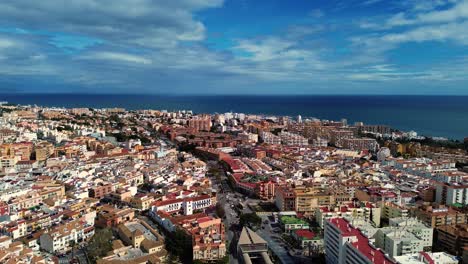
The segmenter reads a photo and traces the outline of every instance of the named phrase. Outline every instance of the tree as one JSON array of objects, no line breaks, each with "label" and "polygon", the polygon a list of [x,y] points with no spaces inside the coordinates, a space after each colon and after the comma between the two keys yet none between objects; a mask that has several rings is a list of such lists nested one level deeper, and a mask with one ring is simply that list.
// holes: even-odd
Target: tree
[{"label": "tree", "polygon": [[97,229],[94,235],[91,239],[86,248],[87,253],[91,261],[91,262],[95,263],[97,259],[102,258],[100,257],[106,256],[107,253],[112,250],[112,240],[113,236],[112,232],[110,228],[106,228],[104,229]]},{"label": "tree", "polygon": [[179,258],[182,263],[187,263],[191,262],[193,258],[192,249],[192,242],[190,238],[185,231],[180,229],[176,229],[176,231],[168,234],[165,240],[166,244],[166,248],[169,252],[173,252],[172,253]]},{"label": "tree", "polygon": [[226,255],[226,256],[220,259],[215,262],[217,264],[225,264],[229,263],[229,255]]},{"label": "tree", "polygon": [[223,206],[222,207],[221,203],[217,203],[216,206],[216,213],[218,217],[223,218],[225,215],[225,210]]},{"label": "tree", "polygon": [[121,122],[121,120],[119,116],[115,114],[113,116],[112,114],[109,118],[109,120],[114,122],[117,123]]},{"label": "tree", "polygon": [[243,226],[255,227],[258,228],[261,224],[261,218],[255,213],[247,213],[245,214],[241,214],[240,219],[240,224]]},{"label": "tree", "polygon": [[169,253],[166,259],[165,264],[179,264],[180,262],[179,258],[171,253]]}]

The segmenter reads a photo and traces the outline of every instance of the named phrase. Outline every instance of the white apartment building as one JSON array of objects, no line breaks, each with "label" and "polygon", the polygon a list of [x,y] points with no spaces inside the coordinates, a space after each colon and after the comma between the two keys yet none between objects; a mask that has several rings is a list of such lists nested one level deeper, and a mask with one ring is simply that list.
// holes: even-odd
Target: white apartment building
[{"label": "white apartment building", "polygon": [[430,263],[439,264],[457,264],[460,262],[459,261],[456,257],[445,252],[434,252],[436,253],[428,252],[419,252],[419,253],[400,256],[394,257],[394,258],[398,264],[426,264]]},{"label": "white apartment building", "polygon": [[422,251],[426,248],[432,246],[433,234],[433,228],[428,227],[418,220],[414,218],[394,218],[389,220],[390,227],[380,228],[375,235],[375,246],[383,249],[390,257],[399,256],[407,254],[415,254]]},{"label": "white apartment building", "polygon": [[316,137],[318,138],[312,140],[312,146],[315,147],[326,147],[328,146],[328,142],[329,142],[327,139],[319,137]]},{"label": "white apartment building", "polygon": [[79,243],[89,238],[94,235],[94,227],[86,224],[86,223],[79,220],[77,220],[61,225],[57,226],[41,235],[40,238],[40,245],[41,249],[51,253],[60,252],[66,252],[71,249],[72,243]]},{"label": "white apartment building", "polygon": [[358,229],[353,226],[346,220],[342,218],[332,218],[327,221],[325,225],[324,247],[325,251],[326,261],[327,264],[369,264],[374,263],[385,264],[396,263],[385,255],[383,251],[373,246],[367,237]]},{"label": "white apartment building", "polygon": [[25,220],[17,220],[19,221],[8,222],[10,223],[2,224],[0,227],[0,231],[1,233],[10,237],[13,239],[17,239],[19,238],[27,235],[27,225]]},{"label": "white apartment building", "polygon": [[277,145],[281,144],[281,139],[280,137],[273,134],[269,132],[261,132],[260,136],[265,143],[270,144],[277,144]]},{"label": "white apartment building", "polygon": [[194,210],[200,210],[209,207],[214,204],[212,202],[212,197],[208,195],[201,195],[201,196],[185,198],[173,199],[163,201],[159,201],[155,202],[151,209],[154,212],[160,211],[164,211],[169,213],[179,211],[183,211],[183,215],[192,215]]},{"label": "white apartment building", "polygon": [[468,204],[468,185],[454,183],[452,184],[437,184],[436,187],[436,202],[443,204],[449,205],[454,204],[456,203],[465,205]]},{"label": "white apartment building", "polygon": [[279,136],[280,136],[282,144],[290,146],[304,146],[308,145],[308,139],[300,135],[288,132],[281,132]]},{"label": "white apartment building", "polygon": [[362,219],[372,221],[377,227],[380,226],[381,208],[373,206],[374,205],[359,207],[354,206],[353,207],[351,203],[349,206],[338,206],[333,208],[325,207],[321,207],[317,208],[315,214],[315,218],[320,227],[323,228],[327,220],[333,218],[341,217],[358,219]]}]

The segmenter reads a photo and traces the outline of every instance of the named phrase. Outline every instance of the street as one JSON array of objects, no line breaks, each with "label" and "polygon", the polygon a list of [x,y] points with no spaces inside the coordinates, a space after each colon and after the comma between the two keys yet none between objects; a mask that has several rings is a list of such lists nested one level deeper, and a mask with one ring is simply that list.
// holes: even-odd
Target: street
[{"label": "street", "polygon": [[237,257],[234,250],[237,247],[231,243],[234,242],[235,234],[231,227],[239,223],[239,217],[235,210],[230,206],[234,204],[233,199],[234,195],[231,191],[229,186],[227,182],[227,178],[225,173],[223,169],[218,167],[218,164],[214,163],[209,163],[210,166],[215,166],[219,169],[220,175],[220,182],[213,177],[211,177],[212,183],[213,188],[215,188],[217,192],[217,199],[218,203],[222,205],[224,209],[225,213],[224,223],[227,230],[226,232],[227,238],[228,243],[230,243],[229,248],[229,264],[237,264],[238,262]]},{"label": "street", "polygon": [[[273,252],[280,260],[284,264],[294,263],[293,258],[289,255],[287,251],[286,246],[282,241],[280,237],[281,233],[275,233],[272,228],[269,221],[268,216],[261,216],[262,220],[262,225],[264,228],[259,229],[255,232],[268,242],[268,246]],[[264,224],[267,220],[269,224]]]},{"label": "street", "polygon": [[[225,173],[216,163],[210,162],[209,166],[215,166],[219,169],[220,175],[215,180],[215,177],[211,177],[212,181],[212,185],[216,190],[218,194],[217,198],[219,203],[222,205],[225,211],[225,216],[224,223],[227,229],[227,239],[230,243],[234,242],[235,235],[231,227],[239,223],[239,216],[235,209],[238,204],[242,205],[241,213],[251,213],[253,212],[248,205],[251,204],[257,204],[260,200],[251,198],[247,198],[243,195],[238,193],[231,189],[227,182],[228,180]],[[260,236],[268,242],[268,245],[275,255],[277,255],[281,262],[285,264],[294,263],[293,259],[288,253],[285,245],[280,238],[281,233],[274,233],[267,216],[261,216],[262,220],[262,225],[265,229],[261,228],[256,231]],[[230,262],[228,263],[234,264],[238,263],[237,257],[232,250],[237,245],[230,245]],[[263,223],[268,220],[268,225]]]},{"label": "street", "polygon": [[[84,252],[84,249],[80,248],[75,248],[74,250],[74,254],[71,252],[61,257],[59,257],[59,264],[66,264],[73,263],[72,260],[75,259],[76,263],[84,264],[88,264],[87,258]],[[74,257],[71,256],[74,255]]]}]

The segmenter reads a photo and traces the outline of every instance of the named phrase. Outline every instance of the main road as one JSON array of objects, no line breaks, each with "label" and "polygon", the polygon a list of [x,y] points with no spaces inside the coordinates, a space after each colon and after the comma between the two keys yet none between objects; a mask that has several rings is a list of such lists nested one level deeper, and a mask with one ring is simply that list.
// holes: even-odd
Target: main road
[{"label": "main road", "polygon": [[[214,177],[211,177],[212,181],[212,185],[216,190],[218,194],[217,198],[218,202],[222,205],[225,211],[225,216],[224,222],[227,228],[227,240],[232,243],[235,235],[230,226],[239,224],[239,217],[236,211],[231,206],[240,203],[243,205],[242,213],[251,213],[252,211],[248,206],[249,203],[256,203],[260,202],[256,199],[246,198],[243,203],[236,197],[244,197],[231,189],[227,183],[228,180],[225,172],[219,165],[213,162],[208,162],[209,166],[217,166],[221,175],[219,183]],[[256,231],[262,238],[266,240],[270,248],[283,264],[295,263],[293,259],[288,253],[284,243],[282,243],[280,237],[273,232],[270,224],[263,224],[263,222],[269,218],[266,216],[261,216],[262,220],[262,225],[266,229],[260,229]],[[238,262],[237,257],[231,249],[230,251],[230,264],[237,264]],[[233,248],[231,244],[230,248]]]},{"label": "main road", "polygon": [[[262,220],[262,227],[255,232],[261,237],[268,242],[268,246],[279,259],[281,263],[285,264],[294,263],[293,258],[289,255],[285,244],[281,240],[280,235],[275,234],[273,231],[267,216],[260,216]],[[268,222],[268,225],[263,223]]]},{"label": "main road", "polygon": [[234,232],[231,227],[239,223],[239,218],[237,214],[231,206],[234,202],[234,195],[232,191],[227,183],[227,179],[228,180],[224,171],[217,163],[213,162],[208,162],[208,167],[217,167],[220,173],[220,181],[217,180],[210,174],[213,188],[217,191],[217,202],[223,206],[225,213],[225,219],[223,220],[226,228],[227,240],[230,243],[229,248],[229,264],[238,264],[237,257],[233,249],[237,247],[231,243],[235,242],[234,240],[235,236]]}]

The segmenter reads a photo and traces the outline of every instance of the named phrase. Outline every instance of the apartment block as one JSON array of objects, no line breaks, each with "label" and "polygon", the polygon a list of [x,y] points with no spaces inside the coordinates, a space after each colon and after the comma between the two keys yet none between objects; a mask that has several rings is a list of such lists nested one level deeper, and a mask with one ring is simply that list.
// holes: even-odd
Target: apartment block
[{"label": "apartment block", "polygon": [[423,222],[427,225],[433,228],[446,225],[451,225],[466,224],[467,218],[465,213],[456,210],[452,208],[441,205],[437,206],[424,206],[415,210],[415,215]]},{"label": "apartment block", "polygon": [[365,264],[378,263],[385,264],[396,263],[384,254],[385,253],[380,249],[376,248],[360,230],[354,227],[346,220],[342,218],[332,218],[326,222],[325,226],[324,247],[326,260],[327,264]]},{"label": "apartment block", "polygon": [[90,226],[80,220],[77,220],[64,224],[59,225],[43,233],[40,238],[40,245],[41,249],[51,253],[61,252],[65,252],[70,251],[73,244],[77,244],[88,239],[94,235],[94,226]]},{"label": "apartment block", "polygon": [[435,233],[436,241],[434,245],[436,250],[445,251],[449,253],[454,255],[461,256],[465,254],[468,250],[468,224],[459,224],[457,225],[449,225],[439,226],[435,228]]}]

